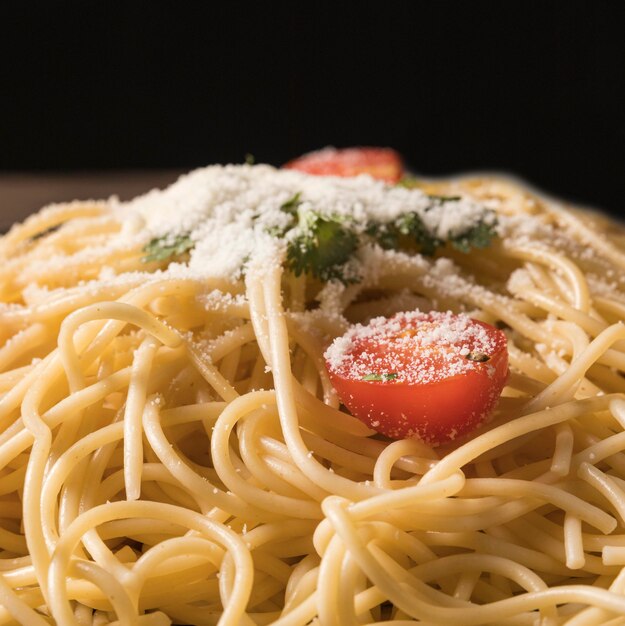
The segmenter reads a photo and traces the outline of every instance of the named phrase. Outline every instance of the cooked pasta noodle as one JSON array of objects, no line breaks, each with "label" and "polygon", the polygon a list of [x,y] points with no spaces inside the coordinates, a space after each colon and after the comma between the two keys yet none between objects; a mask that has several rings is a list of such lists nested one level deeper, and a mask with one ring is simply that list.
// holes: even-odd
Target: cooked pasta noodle
[{"label": "cooked pasta noodle", "polygon": [[[15,227],[0,240],[0,334],[0,624],[84,626],[146,624],[337,626],[378,623],[555,625],[625,624],[625,249],[625,230],[605,217],[562,207],[509,181],[485,178],[422,182],[419,190],[395,192],[363,177],[344,182],[263,167],[234,167],[201,169],[163,193],[155,192],[126,205],[113,200],[48,207]],[[491,420],[471,435],[436,448],[414,439],[393,441],[376,434],[341,408],[324,365],[324,349],[352,323],[415,308],[459,312],[506,329],[511,374]],[[445,245],[432,258],[370,246],[360,253],[360,281],[323,280],[289,271],[279,239],[236,227],[240,206],[275,207],[327,197],[360,215],[354,202],[383,204],[425,193],[468,198],[497,212],[499,237],[485,248],[462,252]],[[176,235],[146,260],[146,249],[176,225]]]}]

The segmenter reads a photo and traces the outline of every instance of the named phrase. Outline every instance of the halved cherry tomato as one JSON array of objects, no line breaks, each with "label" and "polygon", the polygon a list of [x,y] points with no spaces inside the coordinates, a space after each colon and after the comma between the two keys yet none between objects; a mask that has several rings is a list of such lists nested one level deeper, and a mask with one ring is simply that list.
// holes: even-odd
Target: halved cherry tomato
[{"label": "halved cherry tomato", "polygon": [[285,164],[283,168],[294,169],[315,175],[349,177],[361,174],[368,174],[373,177],[391,183],[396,183],[403,177],[403,166],[401,158],[398,153],[388,148],[359,147],[342,149],[328,148],[306,154]]},{"label": "halved cherry tomato", "polygon": [[325,353],[326,363],[330,378],[341,400],[350,412],[376,431],[394,439],[416,437],[432,445],[444,443],[469,432],[484,422],[497,403],[508,376],[508,357],[505,334],[497,328],[464,315],[438,312],[424,313],[417,311],[398,314],[391,318],[375,318],[367,326],[355,325],[343,336],[335,340]]}]

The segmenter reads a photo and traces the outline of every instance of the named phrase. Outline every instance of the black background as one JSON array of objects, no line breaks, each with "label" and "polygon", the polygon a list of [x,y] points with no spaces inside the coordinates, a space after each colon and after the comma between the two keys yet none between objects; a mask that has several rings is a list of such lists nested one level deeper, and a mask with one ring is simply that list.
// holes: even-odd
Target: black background
[{"label": "black background", "polygon": [[625,3],[618,1],[439,1],[435,2],[257,3],[167,2],[94,2],[2,3],[0,18],[0,171],[192,167],[214,162],[239,162],[249,151],[260,161],[280,164],[298,154],[327,145],[386,145],[396,147],[414,170],[431,176],[477,170],[512,172],[555,195],[625,214]]}]

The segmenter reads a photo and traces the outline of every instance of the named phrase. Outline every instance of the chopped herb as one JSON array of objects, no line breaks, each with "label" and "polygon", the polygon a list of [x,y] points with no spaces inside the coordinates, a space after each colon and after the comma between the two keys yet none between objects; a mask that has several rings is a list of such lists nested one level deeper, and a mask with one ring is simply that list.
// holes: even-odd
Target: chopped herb
[{"label": "chopped herb", "polygon": [[446,202],[458,201],[461,200],[461,196],[449,196],[441,195],[429,194],[429,198],[435,201],[443,203]]},{"label": "chopped herb", "polygon": [[280,210],[293,216],[297,215],[297,210],[299,206],[302,202],[300,198],[301,198],[301,192],[296,192],[290,199],[285,202],[280,206]]},{"label": "chopped herb", "polygon": [[358,247],[359,241],[357,235],[346,226],[344,219],[334,216],[325,216],[315,210],[299,211],[299,222],[287,246],[287,264],[296,276],[307,273],[323,281],[338,280],[346,284],[354,281],[345,277],[343,267],[350,259]]},{"label": "chopped herb", "polygon": [[496,220],[491,223],[487,223],[482,220],[466,231],[449,239],[452,246],[464,253],[470,252],[471,248],[485,248],[491,245],[492,241],[496,236]]},{"label": "chopped herb", "polygon": [[277,226],[273,225],[275,226],[271,226],[264,228],[265,232],[272,236],[276,238],[280,238],[284,236],[285,232],[289,229],[287,227],[286,231],[284,227]]},{"label": "chopped herb", "polygon": [[443,243],[429,232],[420,216],[414,212],[410,212],[399,217],[396,221],[397,228],[400,233],[409,237],[414,242],[421,253],[427,256],[432,256],[438,247]]},{"label": "chopped herb", "polygon": [[244,159],[246,164],[250,165],[254,165],[255,163],[255,159],[254,155],[250,153],[246,153]]},{"label": "chopped herb", "polygon": [[245,277],[247,273],[249,262],[251,258],[251,254],[248,254],[243,257],[241,261],[241,265],[238,272],[238,278],[241,279],[245,279]]},{"label": "chopped herb", "polygon": [[398,229],[392,224],[382,224],[374,222],[370,222],[365,231],[368,236],[375,240],[378,245],[386,250],[395,249],[399,249],[399,236]]},{"label": "chopped herb", "polygon": [[384,249],[393,249],[412,250],[428,256],[433,255],[436,250],[443,243],[429,232],[419,215],[413,211],[400,216],[393,222],[382,224],[373,222],[369,224],[365,232],[371,237]]},{"label": "chopped herb", "polygon": [[[283,238],[295,225],[295,221],[298,216],[298,207],[302,204],[301,197],[301,192],[297,192],[280,206],[281,211],[288,214],[291,218],[287,226],[283,226],[275,225],[266,227],[265,232],[274,237],[279,238]],[[252,220],[258,219],[259,215],[253,215]]]},{"label": "chopped herb", "polygon": [[405,176],[396,184],[401,187],[410,188],[416,188],[420,186],[420,182],[417,178],[410,176]]},{"label": "chopped herb", "polygon": [[466,356],[465,358],[472,361],[477,362],[485,362],[489,360],[490,360],[490,358],[487,354],[480,352],[469,352]]},{"label": "chopped herb", "polygon": [[190,250],[194,247],[194,243],[188,234],[174,236],[168,235],[152,239],[142,250],[148,254],[142,258],[143,262],[158,262],[168,260],[169,258],[179,256]]},{"label": "chopped herb", "polygon": [[378,373],[370,373],[366,375],[361,379],[364,381],[379,381],[383,382],[395,380],[399,376],[395,371],[390,373],[386,373],[382,374]]}]

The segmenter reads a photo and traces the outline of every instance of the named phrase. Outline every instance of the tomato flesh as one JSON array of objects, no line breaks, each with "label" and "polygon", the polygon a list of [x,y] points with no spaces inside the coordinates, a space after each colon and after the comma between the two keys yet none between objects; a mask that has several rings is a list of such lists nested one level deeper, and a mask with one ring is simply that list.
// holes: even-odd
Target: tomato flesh
[{"label": "tomato flesh", "polygon": [[367,174],[375,178],[391,183],[396,183],[403,177],[403,166],[401,158],[397,152],[388,148],[359,147],[342,149],[328,148],[306,154],[285,164],[284,168],[297,170],[314,175],[348,177]]},{"label": "tomato flesh", "polygon": [[326,364],[330,378],[342,402],[350,412],[376,431],[395,439],[416,437],[432,445],[446,443],[473,430],[485,421],[497,403],[508,376],[508,358],[505,333],[492,326],[464,315],[435,312],[429,313],[411,312],[399,314],[391,318],[375,318],[368,326],[356,325],[326,351]]}]

